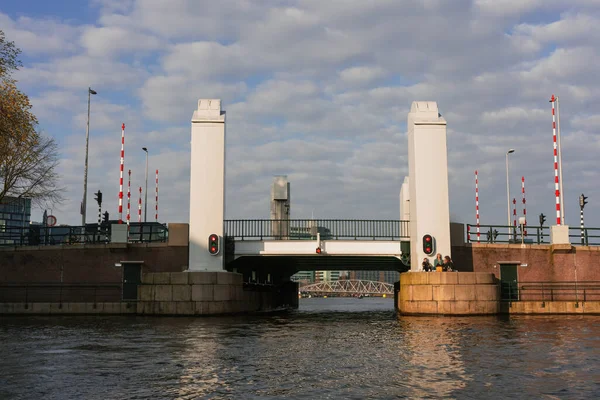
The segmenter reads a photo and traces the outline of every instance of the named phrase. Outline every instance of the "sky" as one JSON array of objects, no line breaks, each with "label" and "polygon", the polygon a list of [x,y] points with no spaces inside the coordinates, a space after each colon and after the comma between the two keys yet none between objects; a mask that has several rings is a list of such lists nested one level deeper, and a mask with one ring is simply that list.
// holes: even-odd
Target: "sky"
[{"label": "sky", "polygon": [[[29,95],[42,131],[59,142],[61,182],[66,201],[51,210],[61,224],[80,224],[79,205],[82,199],[88,86],[99,92],[91,100],[88,194],[88,222],[93,222],[98,212],[92,194],[100,189],[104,194],[104,208],[116,219],[118,202],[121,123],[126,124],[125,171],[132,169],[132,213],[137,213],[137,188],[144,185],[145,147],[149,148],[149,187],[148,220],[153,219],[155,169],[159,169],[160,194],[159,217],[160,222],[188,222],[189,213],[190,121],[199,98],[220,98],[227,113],[226,218],[268,218],[270,187],[274,175],[285,174],[291,183],[291,218],[399,219],[399,190],[408,170],[406,120],[412,101],[435,101],[447,123],[450,207],[453,222],[475,223],[475,173],[478,169],[481,224],[507,224],[505,153],[510,149],[510,191],[522,215],[521,176],[525,177],[528,223],[537,226],[540,212],[552,223],[555,215],[551,94],[559,95],[563,156],[563,176],[566,224],[579,226],[579,194],[587,195],[586,226],[600,226],[600,74],[600,0],[337,0],[207,1],[185,0],[27,0],[0,2],[0,28],[22,51],[23,67],[14,74],[21,89]],[[42,211],[35,210],[31,219],[40,221]]]}]

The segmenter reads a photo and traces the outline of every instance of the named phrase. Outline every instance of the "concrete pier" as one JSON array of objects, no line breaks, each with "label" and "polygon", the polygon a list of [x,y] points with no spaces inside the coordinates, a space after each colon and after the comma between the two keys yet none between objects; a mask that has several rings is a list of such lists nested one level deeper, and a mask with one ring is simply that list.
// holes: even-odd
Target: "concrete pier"
[{"label": "concrete pier", "polygon": [[489,273],[465,272],[408,272],[400,275],[400,293],[397,306],[399,313],[407,315],[482,315],[497,314],[500,310],[500,295],[498,283],[493,274]]},{"label": "concrete pier", "polygon": [[289,308],[298,308],[297,284],[285,285],[278,287],[265,286],[261,287],[244,287],[242,274],[225,272],[184,272],[148,273],[142,275],[142,283],[139,287],[137,307],[137,314],[142,315],[215,315],[265,311]]}]

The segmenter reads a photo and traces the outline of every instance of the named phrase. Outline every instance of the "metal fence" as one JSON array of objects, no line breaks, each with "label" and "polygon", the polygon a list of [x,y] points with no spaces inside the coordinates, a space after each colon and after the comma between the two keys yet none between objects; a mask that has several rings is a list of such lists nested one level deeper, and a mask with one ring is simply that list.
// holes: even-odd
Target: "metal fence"
[{"label": "metal fence", "polygon": [[504,301],[579,301],[583,302],[588,301],[600,301],[600,281],[588,281],[582,282],[566,281],[564,282],[521,282],[514,284],[511,282],[502,282],[501,287],[501,299]]},{"label": "metal fence", "polygon": [[25,303],[57,303],[70,302],[79,303],[116,302],[121,301],[122,295],[122,285],[119,283],[109,283],[85,284],[50,282],[39,282],[35,283],[6,283],[0,284],[0,302]]},{"label": "metal fence", "polygon": [[280,240],[307,240],[316,239],[318,233],[323,240],[362,240],[366,239],[377,240],[390,240],[409,239],[409,221],[395,220],[375,220],[299,219],[281,220],[256,219],[252,220],[224,220],[225,235],[238,240],[261,240],[265,239]]},{"label": "metal fence", "polygon": [[[479,225],[479,237],[477,234],[477,225],[467,224],[467,243],[493,243],[534,244],[550,244],[550,226],[526,226],[523,230],[519,227],[496,225]],[[584,228],[583,230],[579,227],[569,227],[569,235],[571,244],[575,245],[600,246],[600,228]]]},{"label": "metal fence", "polygon": [[[105,244],[111,242],[111,225],[102,225],[98,228],[98,224],[89,224],[85,226],[64,226],[48,227],[33,225],[25,228],[17,227],[0,227],[0,246],[31,246],[93,244]],[[154,223],[131,223],[129,231],[129,242],[134,243],[165,242],[168,238],[168,230],[166,224]]]}]

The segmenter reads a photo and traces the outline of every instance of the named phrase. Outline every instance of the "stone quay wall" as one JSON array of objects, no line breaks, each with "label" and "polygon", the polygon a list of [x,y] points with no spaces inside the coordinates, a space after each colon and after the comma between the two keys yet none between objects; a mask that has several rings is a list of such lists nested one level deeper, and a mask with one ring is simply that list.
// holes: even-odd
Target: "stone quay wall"
[{"label": "stone quay wall", "polygon": [[508,314],[591,314],[596,315],[600,314],[600,301],[518,301],[514,302],[501,302],[501,313]]},{"label": "stone quay wall", "polygon": [[79,302],[75,303],[39,302],[34,302],[30,303],[24,302],[16,302],[10,303],[0,302],[0,315],[12,314],[19,315],[25,314],[40,315],[73,314],[74,315],[97,315],[136,314],[136,302]]},{"label": "stone quay wall", "polygon": [[500,295],[498,283],[493,274],[487,273],[463,272],[408,272],[400,275],[400,290],[397,307],[399,313],[407,315],[476,315],[497,314],[500,309]]},{"label": "stone quay wall", "polygon": [[243,278],[242,274],[227,272],[183,272],[167,273],[146,273],[142,275],[142,283],[139,287],[138,293],[137,314],[142,315],[214,315],[270,311],[297,306],[297,295],[295,304],[285,304],[281,289],[266,287],[262,290],[248,288],[244,289]]},{"label": "stone quay wall", "polygon": [[138,301],[104,302],[34,302],[0,302],[0,314],[31,314],[40,315],[63,314],[85,314],[89,315],[112,314],[161,315],[185,315],[189,316],[212,315],[223,315],[241,313],[266,312],[294,308],[298,308],[298,285],[292,281],[281,285],[255,285],[243,284],[243,275],[229,272],[161,272],[159,273],[142,273],[142,282],[138,287]]},{"label": "stone quay wall", "polygon": [[491,273],[500,278],[500,264],[510,263],[519,265],[518,272],[518,282],[600,282],[600,246],[591,246],[511,244],[471,243],[452,247],[452,256],[455,267],[460,271],[483,272]]}]

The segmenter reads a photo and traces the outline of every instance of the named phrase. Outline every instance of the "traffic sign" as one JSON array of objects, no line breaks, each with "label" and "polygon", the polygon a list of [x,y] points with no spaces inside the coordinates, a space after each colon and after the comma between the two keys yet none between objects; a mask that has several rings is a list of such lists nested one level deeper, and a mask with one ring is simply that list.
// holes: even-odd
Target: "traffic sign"
[{"label": "traffic sign", "polygon": [[50,227],[52,227],[56,225],[57,221],[56,217],[52,215],[48,215],[46,219],[46,225]]}]

